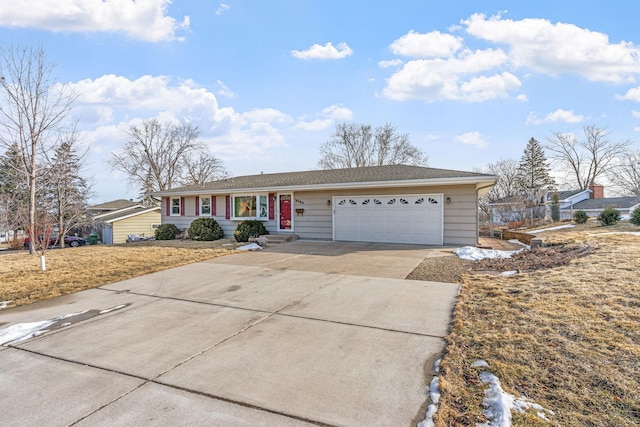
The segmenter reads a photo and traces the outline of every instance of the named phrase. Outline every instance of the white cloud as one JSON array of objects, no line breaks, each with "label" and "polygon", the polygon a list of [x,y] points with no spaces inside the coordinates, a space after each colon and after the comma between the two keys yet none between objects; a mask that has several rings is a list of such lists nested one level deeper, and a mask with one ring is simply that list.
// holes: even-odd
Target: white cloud
[{"label": "white cloud", "polygon": [[516,100],[519,101],[523,102],[528,101],[527,95],[525,94],[520,94],[516,96]]},{"label": "white cloud", "polygon": [[496,98],[508,97],[509,92],[521,87],[521,81],[514,75],[508,72],[486,76],[477,74],[484,73],[505,63],[508,58],[502,50],[487,49],[474,51],[464,50],[459,53],[457,57],[446,59],[420,59],[407,62],[402,68],[387,79],[387,84],[381,93],[386,97],[397,100],[419,99],[429,102],[440,100],[460,100],[474,102],[478,102]]},{"label": "white cloud", "polygon": [[555,123],[559,122],[566,123],[579,123],[585,120],[584,115],[577,115],[571,110],[566,110],[558,109],[553,112],[546,115],[543,119],[539,119],[535,112],[531,112],[528,116],[525,123],[528,124],[538,125],[544,123]]},{"label": "white cloud", "polygon": [[638,111],[632,110],[632,114],[634,118],[640,118],[640,111]]},{"label": "white cloud", "polygon": [[190,21],[186,15],[180,23],[173,17],[167,15],[167,9],[172,0],[149,0],[141,1],[125,0],[113,1],[91,0],[13,0],[10,7],[0,7],[0,26],[36,28],[57,32],[121,32],[133,38],[153,42],[162,41],[183,40],[175,34],[181,30],[188,30]]},{"label": "white cloud", "polygon": [[323,115],[331,119],[340,120],[351,120],[353,116],[353,112],[349,109],[345,107],[341,104],[335,104],[330,106],[323,109],[322,112]]},{"label": "white cloud", "polygon": [[623,100],[629,100],[633,101],[640,102],[640,87],[635,87],[637,88],[632,88],[628,90],[625,94],[626,95],[616,95],[616,99]]},{"label": "white cloud", "polygon": [[424,34],[412,30],[405,35],[394,41],[390,46],[391,51],[397,55],[419,58],[426,58],[449,57],[459,50],[462,45],[462,38],[448,34],[443,34],[438,31],[435,31]]},{"label": "white cloud", "polygon": [[634,81],[640,72],[640,49],[630,42],[610,43],[607,35],[570,24],[560,23],[552,24],[549,20],[533,18],[516,21],[502,18],[499,14],[488,19],[483,14],[474,14],[468,19],[462,21],[468,34],[478,38],[508,46],[510,63],[517,67],[525,67],[535,71],[553,75],[567,73],[580,75],[591,81],[625,82]]},{"label": "white cloud", "polygon": [[319,118],[309,121],[305,121],[303,117],[297,122],[294,128],[312,131],[320,131],[328,128],[333,125],[336,120],[351,120],[353,116],[353,112],[341,104],[335,104],[328,107],[324,108],[320,114],[323,118]]},{"label": "white cloud", "polygon": [[216,94],[222,96],[223,96],[231,99],[236,97],[235,93],[227,86],[221,81],[217,79],[216,84],[216,89],[217,87]]},{"label": "white cloud", "polygon": [[222,3],[221,2],[215,13],[217,15],[219,15],[229,10],[230,9],[230,5]]},{"label": "white cloud", "polygon": [[395,59],[393,60],[383,60],[378,62],[378,66],[382,67],[380,68],[385,68],[396,67],[403,64],[404,61],[400,59]]},{"label": "white cloud", "polygon": [[94,143],[94,152],[109,152],[122,146],[125,140],[124,131],[134,124],[139,125],[143,120],[154,117],[164,121],[188,121],[198,126],[201,132],[201,139],[214,149],[214,153],[223,159],[236,158],[249,154],[262,154],[266,148],[284,145],[284,138],[281,132],[283,126],[290,126],[293,120],[290,116],[278,110],[270,108],[255,109],[245,112],[238,112],[230,107],[221,108],[218,104],[215,94],[191,80],[176,82],[165,76],[145,76],[132,80],[122,76],[106,75],[93,80],[88,78],[71,85],[78,96],[73,113],[79,115],[79,127],[85,140]]},{"label": "white cloud", "polygon": [[472,131],[474,132],[469,132],[459,135],[454,138],[455,141],[464,143],[465,144],[474,146],[478,148],[486,148],[489,144],[485,136],[480,133],[476,131]]},{"label": "white cloud", "polygon": [[291,51],[291,55],[296,58],[305,60],[316,59],[341,59],[351,55],[353,52],[349,46],[345,43],[339,43],[335,48],[330,41],[323,46],[318,44],[313,45],[308,49],[303,51],[293,50]]}]

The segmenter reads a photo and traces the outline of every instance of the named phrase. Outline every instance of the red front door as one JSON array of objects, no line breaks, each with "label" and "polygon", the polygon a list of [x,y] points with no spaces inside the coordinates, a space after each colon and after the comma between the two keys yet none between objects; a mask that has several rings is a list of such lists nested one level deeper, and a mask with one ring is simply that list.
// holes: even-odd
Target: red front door
[{"label": "red front door", "polygon": [[291,230],[292,223],[291,212],[291,195],[285,194],[279,196],[279,230]]}]

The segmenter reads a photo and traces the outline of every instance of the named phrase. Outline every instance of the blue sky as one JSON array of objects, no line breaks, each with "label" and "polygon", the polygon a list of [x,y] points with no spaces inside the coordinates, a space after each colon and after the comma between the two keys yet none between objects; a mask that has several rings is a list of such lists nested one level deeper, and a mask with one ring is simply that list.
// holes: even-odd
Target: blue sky
[{"label": "blue sky", "polygon": [[518,159],[531,136],[544,143],[555,131],[580,133],[586,124],[610,128],[614,140],[632,139],[637,150],[640,133],[640,33],[637,29],[640,2],[632,1],[453,1],[443,2],[409,1],[390,2],[374,1],[292,0],[288,1],[122,0],[13,0],[11,10],[0,5],[0,38],[4,43],[43,45],[59,81],[70,84],[78,96],[72,113],[90,150],[86,174],[94,177],[95,202],[137,197],[137,189],[127,187],[125,176],[110,170],[106,160],[126,143],[125,130],[145,119],[188,120],[199,126],[202,139],[233,175],[317,169],[319,146],[330,137],[337,120],[378,125],[390,122],[428,155],[430,167],[471,170],[503,158]]}]

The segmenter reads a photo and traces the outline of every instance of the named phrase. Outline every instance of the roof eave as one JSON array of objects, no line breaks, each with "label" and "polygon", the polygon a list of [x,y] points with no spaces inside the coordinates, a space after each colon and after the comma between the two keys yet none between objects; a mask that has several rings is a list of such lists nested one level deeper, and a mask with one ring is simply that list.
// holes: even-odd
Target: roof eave
[{"label": "roof eave", "polygon": [[155,207],[153,207],[146,209],[143,211],[131,213],[123,216],[114,218],[107,220],[101,221],[108,224],[126,219],[144,214],[162,209],[158,206]]},{"label": "roof eave", "polygon": [[444,178],[414,179],[408,180],[380,181],[355,182],[341,183],[276,186],[222,189],[203,189],[184,191],[171,190],[159,192],[150,193],[151,196],[159,197],[177,195],[195,195],[208,194],[217,195],[235,193],[266,192],[311,191],[375,188],[391,188],[445,185],[449,186],[454,185],[476,185],[477,188],[494,185],[498,178],[494,175],[483,176]]}]

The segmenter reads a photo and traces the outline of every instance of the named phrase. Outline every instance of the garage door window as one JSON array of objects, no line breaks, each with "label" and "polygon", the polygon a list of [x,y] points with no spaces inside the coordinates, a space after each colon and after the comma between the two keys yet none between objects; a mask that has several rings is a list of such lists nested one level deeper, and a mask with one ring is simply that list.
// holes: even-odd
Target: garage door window
[{"label": "garage door window", "polygon": [[418,195],[360,196],[339,197],[335,201],[335,208],[333,213],[334,227],[334,240],[353,241],[426,244],[442,245],[443,240],[443,223],[442,194]]}]

